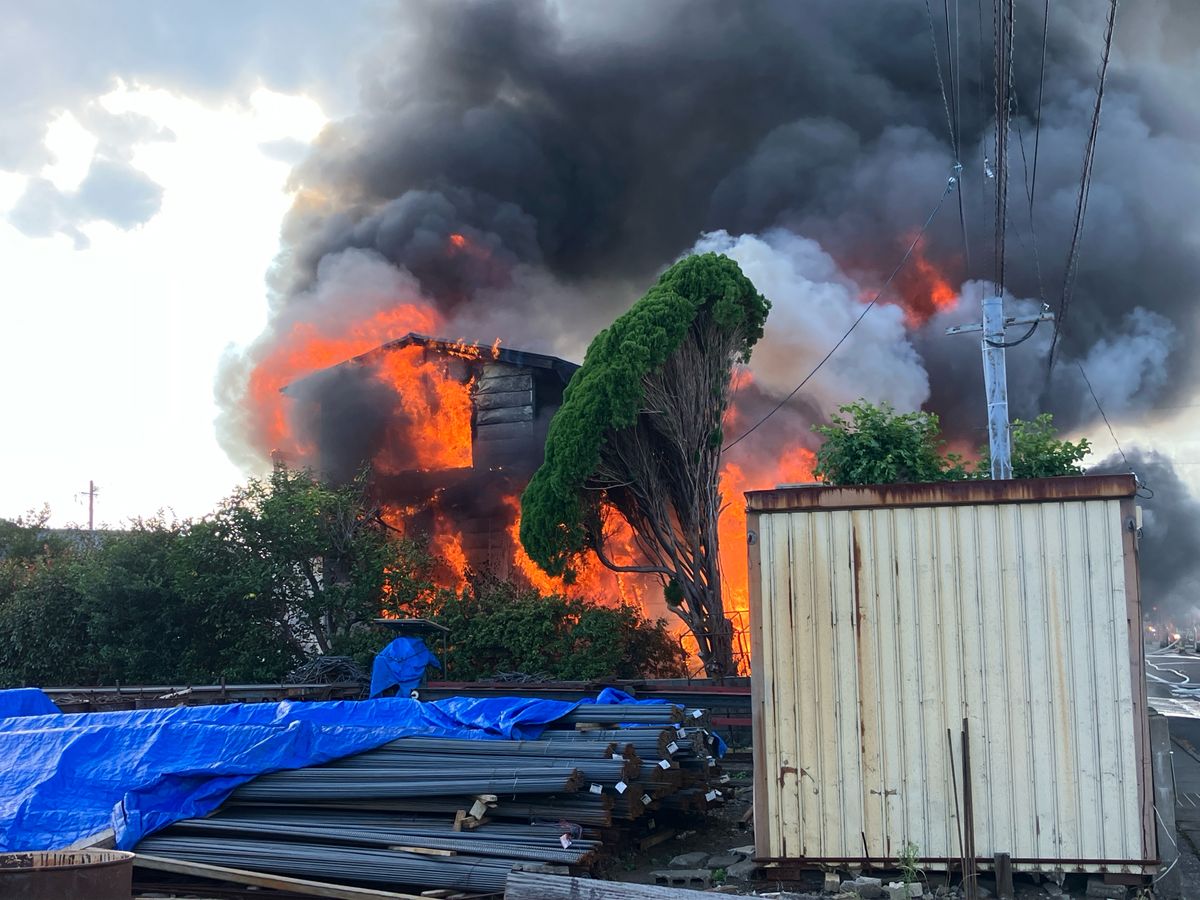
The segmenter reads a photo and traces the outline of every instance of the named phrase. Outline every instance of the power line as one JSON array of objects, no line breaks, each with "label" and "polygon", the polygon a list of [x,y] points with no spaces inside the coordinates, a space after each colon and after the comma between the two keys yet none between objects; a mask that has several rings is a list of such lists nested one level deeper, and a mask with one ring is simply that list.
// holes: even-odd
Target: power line
[{"label": "power line", "polygon": [[[940,57],[930,0],[925,0],[925,4],[937,79],[947,121],[950,144],[954,158],[955,176],[961,180],[963,169],[961,161],[961,111],[959,101],[959,85],[961,64],[956,65],[950,34],[949,0],[944,0],[944,14],[949,73],[952,89],[949,100],[941,68]],[[966,224],[963,194],[960,186],[958,193],[959,218],[963,242],[967,278],[971,270],[969,241]],[[955,2],[955,47],[957,43],[959,17],[958,0]]]},{"label": "power line", "polygon": [[1033,200],[1035,187],[1031,181],[1029,164],[1027,160],[1016,94],[1014,92],[1014,109],[1018,110],[1016,120],[1019,143],[1022,159],[1024,179],[1028,201],[1029,219],[1029,228],[1038,289],[1038,300],[1045,306],[1045,292],[1040,261],[1040,253],[1038,245],[1035,222],[1033,211],[1034,204]]},{"label": "power line", "polygon": [[1032,224],[1033,214],[1033,199],[1035,191],[1038,156],[1040,141],[1040,126],[1042,118],[1043,96],[1048,37],[1048,21],[1050,5],[1050,0],[1045,0],[1040,70],[1039,79],[1033,160],[1033,171],[1029,192],[1030,219]]},{"label": "power line", "polygon": [[[951,147],[957,164],[958,158],[958,149],[957,136],[942,72],[939,49],[937,43],[934,23],[930,0],[925,0],[925,5],[937,77],[947,123]],[[953,77],[953,67],[951,58],[950,65],[952,79]]]},{"label": "power line", "polygon": [[1008,148],[1011,112],[1013,69],[1013,48],[1015,15],[1014,0],[997,0],[994,10],[995,44],[995,160],[994,169],[996,184],[995,235],[995,292],[1002,295],[1005,282],[1005,244],[1007,220],[1008,163]]},{"label": "power line", "polygon": [[1095,104],[1082,167],[1072,235],[1064,277],[1063,290],[1050,347],[1047,370],[1047,382],[1053,370],[1056,346],[1070,306],[1078,263],[1080,241],[1090,190],[1097,138],[1118,0],[1110,0],[1110,7],[1106,24],[1103,53],[1099,73]]},{"label": "power line", "polygon": [[908,261],[917,245],[942,207],[946,198],[958,184],[957,177],[952,175],[947,180],[946,188],[915,237],[906,250],[901,259],[872,300],[866,306],[842,336],[795,388],[764,416],[735,439],[723,447],[723,452],[727,451],[739,443],[756,430],[784,406],[806,385],[849,337],[879,300]]},{"label": "power line", "polygon": [[1126,456],[1104,411],[1081,362],[1076,363],[1101,416],[1127,468],[1132,469]]},{"label": "power line", "polygon": [[952,137],[955,157],[957,162],[960,155],[960,116],[957,97],[954,89],[957,83],[956,61],[954,54],[954,46],[951,41],[949,6],[949,0],[943,0],[943,6],[945,33],[947,50],[948,74],[951,85],[950,102],[953,118]]}]

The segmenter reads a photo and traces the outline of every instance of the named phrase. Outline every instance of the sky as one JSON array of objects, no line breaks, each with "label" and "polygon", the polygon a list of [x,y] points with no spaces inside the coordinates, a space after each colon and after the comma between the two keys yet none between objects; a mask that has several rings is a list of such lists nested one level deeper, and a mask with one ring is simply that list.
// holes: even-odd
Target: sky
[{"label": "sky", "polygon": [[287,182],[292,167],[329,118],[351,110],[356,90],[355,49],[367,42],[380,12],[370,3],[258,2],[251,4],[193,2],[96,4],[57,1],[49,4],[0,3],[6,28],[0,30],[0,363],[6,421],[0,471],[0,516],[13,517],[48,503],[54,525],[86,522],[88,481],[97,483],[96,524],[154,515],[201,516],[247,476],[221,451],[214,434],[213,380],[223,352],[249,342],[264,326],[267,312],[264,278],[279,247],[279,225],[292,199]]},{"label": "sky", "polygon": [[[251,473],[231,461],[215,436],[214,379],[224,358],[252,343],[268,322],[267,279],[280,248],[280,227],[295,198],[289,177],[327,123],[353,116],[373,86],[363,75],[365,63],[388,51],[377,37],[397,19],[393,6],[369,0],[258,0],[254,3],[55,0],[45,4],[0,0],[0,280],[0,367],[6,416],[0,455],[0,518],[49,505],[56,526],[86,521],[88,481],[97,483],[96,523],[115,525],[139,516],[202,516]],[[1200,446],[1195,427],[1197,400],[1142,417],[1128,416],[1114,423],[1122,442],[1150,444],[1174,457],[1184,481],[1200,485]],[[1116,449],[1107,431],[1090,430],[1098,458]],[[601,16],[581,30],[592,35],[608,21]]]}]

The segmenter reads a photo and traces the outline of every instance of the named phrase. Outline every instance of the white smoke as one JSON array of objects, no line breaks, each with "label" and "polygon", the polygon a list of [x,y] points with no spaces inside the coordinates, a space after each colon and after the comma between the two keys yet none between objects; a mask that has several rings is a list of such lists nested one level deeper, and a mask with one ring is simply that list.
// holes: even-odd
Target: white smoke
[{"label": "white smoke", "polygon": [[[723,230],[704,234],[694,247],[694,252],[720,252],[737,261],[746,275],[772,303],[763,338],[755,349],[750,366],[760,385],[779,397],[788,394],[837,343],[863,311],[865,290],[843,272],[817,242],[780,228],[757,234],[731,235]],[[851,335],[805,387],[806,399],[814,400],[827,412],[863,396],[873,402],[887,402],[900,411],[918,410],[929,396],[929,378],[920,358],[907,336],[902,309],[880,303],[864,318]]]},{"label": "white smoke", "polygon": [[[1120,332],[1102,337],[1089,350],[1081,362],[1094,391],[1108,415],[1118,415],[1144,403],[1148,396],[1154,397],[1166,386],[1168,379],[1167,367],[1169,355],[1178,342],[1178,334],[1172,322],[1162,315],[1137,306],[1125,316]],[[1077,367],[1068,363],[1068,367],[1082,383]]]},{"label": "white smoke", "polygon": [[322,258],[317,268],[315,282],[311,287],[292,298],[278,317],[276,326],[290,327],[295,322],[313,323],[320,330],[328,330],[333,334],[342,333],[348,325],[402,304],[416,303],[432,307],[434,303],[423,295],[419,282],[408,270],[390,262],[374,250],[348,248]]}]

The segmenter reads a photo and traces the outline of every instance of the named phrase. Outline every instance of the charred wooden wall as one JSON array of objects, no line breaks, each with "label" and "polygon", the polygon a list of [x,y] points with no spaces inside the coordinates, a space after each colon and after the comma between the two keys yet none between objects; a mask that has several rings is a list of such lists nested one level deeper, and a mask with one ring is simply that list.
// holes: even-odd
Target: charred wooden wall
[{"label": "charred wooden wall", "polygon": [[510,498],[517,497],[544,458],[544,447],[550,420],[562,402],[563,386],[561,378],[551,370],[494,361],[481,364],[475,382],[473,398],[473,469],[492,473],[485,493],[492,495],[490,502],[478,496],[470,514],[462,520],[463,549],[472,567],[480,571],[489,571],[501,578],[509,577],[513,553],[513,544],[510,529],[514,513]]}]

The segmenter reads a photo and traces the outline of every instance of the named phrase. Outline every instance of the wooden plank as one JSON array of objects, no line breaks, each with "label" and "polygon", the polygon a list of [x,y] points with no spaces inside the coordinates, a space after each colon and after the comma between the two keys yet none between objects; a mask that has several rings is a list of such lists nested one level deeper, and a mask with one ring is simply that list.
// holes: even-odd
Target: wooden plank
[{"label": "wooden plank", "polygon": [[484,377],[477,382],[476,389],[476,394],[512,391],[520,391],[531,390],[533,386],[532,374],[514,375]]},{"label": "wooden plank", "polygon": [[1014,900],[1015,894],[1011,856],[1007,853],[997,853],[994,857],[994,871],[997,884],[996,891],[999,900]]},{"label": "wooden plank", "polygon": [[82,838],[62,849],[66,851],[71,851],[89,849],[113,849],[115,845],[115,833],[112,828],[108,828],[89,836]]},{"label": "wooden plank", "polygon": [[542,874],[514,869],[507,877],[504,896],[506,900],[690,900],[704,898],[711,900],[713,893],[671,887],[636,884]]},{"label": "wooden plank", "polygon": [[531,405],[490,409],[479,408],[476,413],[476,424],[480,426],[514,422],[531,422],[534,418],[534,411]]},{"label": "wooden plank", "polygon": [[492,393],[478,393],[474,399],[475,407],[479,409],[491,409],[529,405],[533,404],[533,390],[522,390],[520,391],[504,391]]},{"label": "wooden plank", "polygon": [[135,853],[133,864],[138,867],[227,882],[265,887],[334,900],[412,900],[423,900],[418,895],[342,885],[214,865],[146,855]]},{"label": "wooden plank", "polygon": [[401,845],[388,846],[388,850],[406,852],[422,855],[442,857],[448,857],[457,855],[457,851],[435,848]]}]

